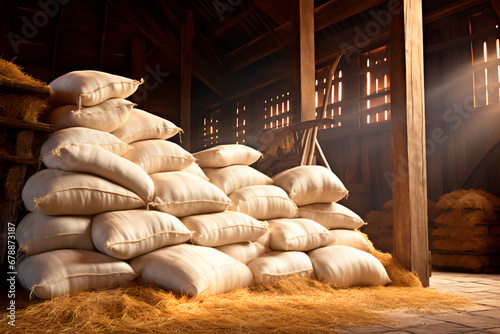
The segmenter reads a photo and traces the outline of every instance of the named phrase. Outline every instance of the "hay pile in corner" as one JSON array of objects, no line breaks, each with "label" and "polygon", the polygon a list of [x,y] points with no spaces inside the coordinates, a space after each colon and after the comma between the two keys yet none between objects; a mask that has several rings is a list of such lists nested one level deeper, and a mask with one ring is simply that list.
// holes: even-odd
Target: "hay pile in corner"
[{"label": "hay pile in corner", "polygon": [[[382,211],[369,211],[365,218],[367,225],[361,228],[362,232],[366,233],[370,238],[376,248],[384,252],[392,252],[393,248],[393,201],[392,199],[384,204]],[[440,215],[440,210],[432,200],[428,200],[428,219],[429,223],[435,220]]]},{"label": "hay pile in corner", "polygon": [[115,289],[100,290],[62,296],[49,301],[33,300],[22,306],[17,300],[16,327],[11,329],[10,333],[33,333],[96,332],[119,333],[156,332],[202,333],[213,332],[301,333],[324,332],[335,333],[339,328],[374,325],[387,322],[382,312],[399,309],[416,313],[433,313],[471,306],[470,302],[464,297],[440,292],[429,288],[392,286],[384,287],[365,287],[345,289],[336,289],[327,284],[309,279],[295,277],[275,284],[237,290],[224,295],[200,295],[190,299],[167,291],[150,284],[133,282]]},{"label": "hay pile in corner", "polygon": [[[0,94],[0,116],[19,119],[29,123],[37,123],[40,114],[47,106],[48,98],[42,98],[41,96],[26,94]],[[47,87],[46,83],[36,79],[23,72],[19,66],[13,63],[0,58],[0,81],[6,81],[38,87]]]},{"label": "hay pile in corner", "polygon": [[500,206],[500,199],[482,190],[459,190],[443,195],[436,205],[444,212],[436,219],[437,227],[431,230],[431,237],[432,261],[433,267],[441,269],[478,272],[483,271],[491,271],[500,268],[500,227],[498,213],[494,210]]}]

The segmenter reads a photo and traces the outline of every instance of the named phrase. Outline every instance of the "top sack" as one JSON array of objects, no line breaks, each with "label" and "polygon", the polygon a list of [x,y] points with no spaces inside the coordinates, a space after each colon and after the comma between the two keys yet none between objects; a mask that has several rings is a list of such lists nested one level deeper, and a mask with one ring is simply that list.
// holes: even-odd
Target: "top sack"
[{"label": "top sack", "polygon": [[237,144],[229,144],[225,145],[220,145],[192,154],[201,168],[217,168],[226,167],[232,165],[251,165],[261,158],[262,154],[258,151],[248,146]]},{"label": "top sack", "polygon": [[142,82],[120,76],[98,71],[84,70],[86,71],[74,71],[66,74],[52,81],[49,85],[55,93],[51,101],[51,106],[54,107],[71,104],[75,104],[79,107],[83,106],[90,107],[101,103],[112,98],[126,98],[134,93]]}]

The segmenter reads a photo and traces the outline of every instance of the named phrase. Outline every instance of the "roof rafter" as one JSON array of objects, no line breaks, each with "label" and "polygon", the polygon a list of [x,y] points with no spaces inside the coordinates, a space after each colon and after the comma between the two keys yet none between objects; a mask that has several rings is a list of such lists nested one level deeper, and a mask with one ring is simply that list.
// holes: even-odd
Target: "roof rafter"
[{"label": "roof rafter", "polygon": [[[122,16],[134,26],[149,40],[160,50],[167,56],[167,60],[177,65],[180,65],[180,41],[178,36],[168,28],[158,23],[164,21],[162,17],[157,17],[156,12],[148,11],[146,7],[140,2],[128,0],[107,0],[110,5]],[[224,77],[223,72],[217,71],[222,66],[213,63],[207,64],[208,60],[200,55],[198,51],[193,51],[193,75],[200,80],[216,93],[221,96],[224,94],[228,80]]]},{"label": "roof rafter", "polygon": [[[274,36],[270,31],[224,56],[225,62],[231,71],[235,72],[272,53],[291,43],[291,35],[292,27],[290,21],[274,29]],[[348,2],[341,0],[332,0],[327,3],[316,8],[314,12],[315,20],[315,31],[320,30],[377,5],[386,1],[384,0],[353,0]],[[282,44],[276,43],[276,36],[284,43]]]}]

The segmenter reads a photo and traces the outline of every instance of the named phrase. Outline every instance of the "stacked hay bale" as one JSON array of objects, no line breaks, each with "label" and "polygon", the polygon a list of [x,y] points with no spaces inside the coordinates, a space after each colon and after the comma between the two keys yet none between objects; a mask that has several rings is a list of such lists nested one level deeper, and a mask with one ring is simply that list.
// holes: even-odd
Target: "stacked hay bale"
[{"label": "stacked hay bale", "polygon": [[[349,210],[334,203],[347,195],[347,190],[331,171],[319,166],[298,167],[271,178],[250,167],[262,156],[257,150],[241,145],[222,145],[192,155],[173,142],[166,141],[182,130],[169,121],[133,107],[125,98],[134,92],[140,82],[95,71],[80,71],[58,78],[51,84],[56,92],[51,120],[58,129],[42,146],[42,160],[46,167],[28,180],[23,191],[23,200],[30,213],[19,225],[18,236],[21,251],[30,255],[18,265],[20,283],[43,299],[90,288],[111,287],[139,276],[169,290],[193,296],[203,293],[224,293],[235,289],[274,281],[292,276],[315,277],[340,286],[386,284],[390,281],[382,264],[368,253],[369,246],[355,229],[363,224],[362,220]],[[77,104],[59,106],[72,101]],[[308,218],[311,211],[317,216]]]},{"label": "stacked hay bale", "polygon": [[[35,79],[22,71],[20,67],[13,63],[0,58],[0,85],[7,88],[15,86],[24,88],[24,93],[2,92],[0,95],[0,116],[10,120],[15,120],[22,121],[26,123],[38,123],[39,116],[46,109],[49,96],[49,94],[34,94],[26,93],[27,89],[35,90],[40,89],[44,90],[48,88],[45,83]],[[33,159],[37,152],[37,146],[33,147],[33,141],[35,137],[34,131],[2,127],[0,134],[0,155],[20,158],[26,161]],[[17,201],[24,177],[25,170],[22,164],[2,164],[0,167],[0,202],[7,201]]]},{"label": "stacked hay bale", "polygon": [[436,220],[436,224],[432,225],[431,234],[432,266],[437,269],[454,270],[472,272],[485,272],[498,270],[500,266],[500,228],[499,217],[500,199],[497,197],[480,190],[459,190],[443,195],[436,204],[443,212]]}]

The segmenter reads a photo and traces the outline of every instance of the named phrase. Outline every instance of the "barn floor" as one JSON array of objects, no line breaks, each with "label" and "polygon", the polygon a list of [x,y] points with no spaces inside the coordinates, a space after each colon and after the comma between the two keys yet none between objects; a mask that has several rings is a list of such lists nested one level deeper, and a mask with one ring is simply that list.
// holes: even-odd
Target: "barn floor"
[{"label": "barn floor", "polygon": [[468,333],[472,334],[481,333],[500,333],[500,274],[478,274],[434,271],[430,280],[430,287],[440,291],[457,293],[467,296],[478,305],[455,312],[440,314],[418,314],[392,311],[392,314],[385,314],[394,324],[367,327],[351,328],[339,331],[340,334],[357,333],[389,333],[393,334],[412,333],[438,334],[449,333]]}]

